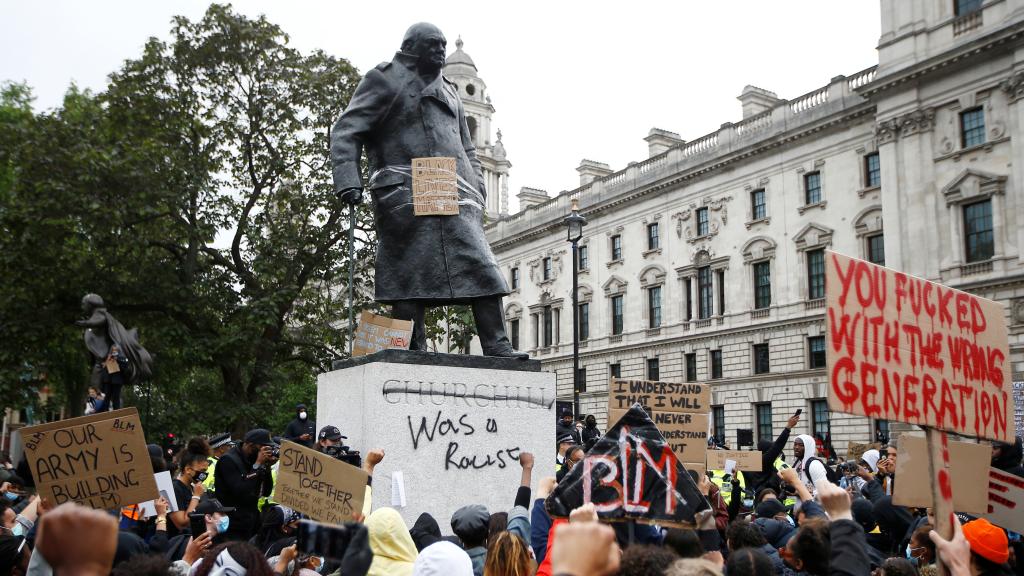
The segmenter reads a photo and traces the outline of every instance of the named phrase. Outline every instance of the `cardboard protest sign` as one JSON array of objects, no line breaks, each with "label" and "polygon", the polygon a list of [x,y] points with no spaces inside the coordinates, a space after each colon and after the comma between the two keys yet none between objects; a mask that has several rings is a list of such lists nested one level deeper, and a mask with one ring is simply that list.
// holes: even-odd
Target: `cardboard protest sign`
[{"label": "cardboard protest sign", "polygon": [[546,509],[552,517],[567,517],[572,510],[588,502],[593,502],[600,518],[607,521],[633,520],[638,522],[693,527],[695,513],[711,508],[641,405],[637,404],[628,410],[566,475],[546,500]]},{"label": "cardboard protest sign", "polygon": [[609,410],[629,410],[633,404],[638,403],[649,408],[654,412],[695,412],[706,413],[710,410],[711,394],[710,386],[696,383],[681,383],[638,380],[612,379],[609,388]]},{"label": "cardboard protest sign", "polygon": [[65,420],[21,429],[27,460],[38,492],[55,505],[71,502],[97,509],[114,509],[154,499],[159,496],[139,416],[135,407]]},{"label": "cardboard protest sign", "polygon": [[278,474],[272,499],[283,505],[288,506],[320,522],[329,523],[339,523],[353,520],[354,516],[362,512],[368,474],[361,469],[340,461],[332,457],[289,441],[284,441],[281,446]]},{"label": "cardboard protest sign", "polygon": [[[948,445],[949,451],[949,473],[951,478],[953,510],[981,515],[988,510],[988,492],[980,488],[988,484],[989,463],[991,458],[991,446],[966,442],[949,441]],[[898,454],[896,461],[896,481],[893,504],[910,507],[932,507],[933,499],[928,459],[929,453],[926,438],[904,434],[900,436]]]},{"label": "cardboard protest sign", "polygon": [[[709,419],[708,414],[686,413],[654,412],[650,417],[680,461],[687,463],[699,463],[703,465],[707,448],[707,431]],[[609,423],[615,423],[626,414],[626,410],[612,410],[609,415]]]},{"label": "cardboard protest sign", "polygon": [[762,456],[762,452],[758,451],[718,450],[708,450],[706,460],[708,469],[717,470],[724,470],[726,467],[726,460],[733,460],[736,464],[736,469],[745,472],[761,472],[763,467]]},{"label": "cardboard protest sign", "polygon": [[372,313],[364,310],[360,315],[360,319],[354,337],[352,357],[366,355],[386,349],[409,349],[413,327],[412,321],[394,319]]},{"label": "cardboard protest sign", "polygon": [[857,462],[863,455],[867,451],[874,447],[870,444],[858,443],[852,442],[848,442],[846,456],[847,461]]},{"label": "cardboard protest sign", "polygon": [[987,513],[981,516],[1001,527],[1019,533],[1024,533],[1024,490],[1024,478],[996,469],[990,469]]},{"label": "cardboard protest sign", "polygon": [[1003,307],[997,303],[883,267],[828,251],[826,255],[826,354],[829,377],[829,408],[835,411],[915,424],[964,435],[1012,442],[1013,433],[1007,331]]},{"label": "cardboard protest sign", "polygon": [[414,158],[411,165],[412,177],[412,196],[415,216],[442,215],[459,215],[459,199],[456,166],[456,159],[452,157],[436,157],[434,158]]}]

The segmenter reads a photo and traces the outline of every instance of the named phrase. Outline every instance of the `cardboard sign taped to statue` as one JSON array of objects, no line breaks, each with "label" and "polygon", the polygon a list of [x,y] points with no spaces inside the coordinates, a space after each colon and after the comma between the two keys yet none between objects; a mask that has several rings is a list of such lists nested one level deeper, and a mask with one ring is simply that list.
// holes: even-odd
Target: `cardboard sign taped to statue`
[{"label": "cardboard sign taped to statue", "polygon": [[156,499],[159,495],[139,415],[135,407],[22,428],[21,433],[30,470],[39,494],[55,505],[71,502],[97,509],[114,509]]},{"label": "cardboard sign taped to statue", "polygon": [[360,315],[358,326],[354,335],[353,349],[352,356],[355,357],[367,355],[387,349],[409,349],[413,327],[413,321],[394,319],[367,311],[363,311]]},{"label": "cardboard sign taped to statue", "polygon": [[711,507],[699,492],[696,485],[640,404],[634,404],[566,475],[546,500],[545,507],[552,517],[568,517],[571,511],[588,502],[593,503],[601,520],[608,521],[632,521],[670,526],[693,527],[695,514]]}]

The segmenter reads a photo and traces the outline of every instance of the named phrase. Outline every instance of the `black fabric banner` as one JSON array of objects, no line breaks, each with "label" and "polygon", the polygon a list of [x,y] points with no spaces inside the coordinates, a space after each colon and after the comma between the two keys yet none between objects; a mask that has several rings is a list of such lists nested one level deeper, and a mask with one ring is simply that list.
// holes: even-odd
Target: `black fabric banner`
[{"label": "black fabric banner", "polygon": [[693,527],[695,513],[711,508],[708,501],[700,494],[697,487],[640,403],[633,405],[622,417],[565,476],[546,501],[546,509],[552,517],[568,517],[570,512],[588,502],[594,503],[600,519],[608,521],[626,520],[667,525]]}]

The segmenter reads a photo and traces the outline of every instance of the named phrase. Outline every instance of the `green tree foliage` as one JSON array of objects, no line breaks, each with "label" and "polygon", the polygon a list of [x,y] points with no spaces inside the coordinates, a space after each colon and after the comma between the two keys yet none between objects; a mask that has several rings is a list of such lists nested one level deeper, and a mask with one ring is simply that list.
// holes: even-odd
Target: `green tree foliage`
[{"label": "green tree foliage", "polygon": [[[281,430],[296,400],[313,401],[316,375],[347,350],[346,334],[336,323],[346,318],[347,209],[332,193],[328,147],[329,130],[360,78],[349,62],[318,51],[305,55],[290,47],[283,30],[263,18],[249,19],[213,4],[199,22],[176,17],[169,41],[150,39],[139,58],[127,61],[101,95],[70,90],[60,109],[33,116],[26,86],[5,86],[0,103],[0,260],[6,273],[0,280],[0,380],[0,399],[13,406],[26,399],[24,382],[49,385],[63,396],[71,412],[80,411],[89,363],[78,330],[73,324],[83,294],[96,291],[125,326],[139,326],[142,342],[155,356],[150,432],[198,433],[261,424]],[[356,253],[356,294],[370,294],[373,244],[368,210],[359,211]],[[143,413],[147,399],[135,398]]]}]

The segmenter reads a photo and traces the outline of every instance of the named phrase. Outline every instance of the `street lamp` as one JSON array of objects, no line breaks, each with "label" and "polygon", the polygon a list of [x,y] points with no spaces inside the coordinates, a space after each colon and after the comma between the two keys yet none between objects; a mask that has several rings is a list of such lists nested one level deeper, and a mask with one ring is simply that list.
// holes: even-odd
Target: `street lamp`
[{"label": "street lamp", "polygon": [[580,412],[579,401],[580,390],[579,373],[579,326],[578,275],[579,270],[578,251],[578,242],[582,238],[583,228],[587,223],[586,218],[579,214],[578,201],[574,198],[571,205],[571,213],[564,220],[568,233],[567,239],[572,245],[572,276],[573,284],[572,288],[573,324],[573,393],[574,417],[578,417]]}]

